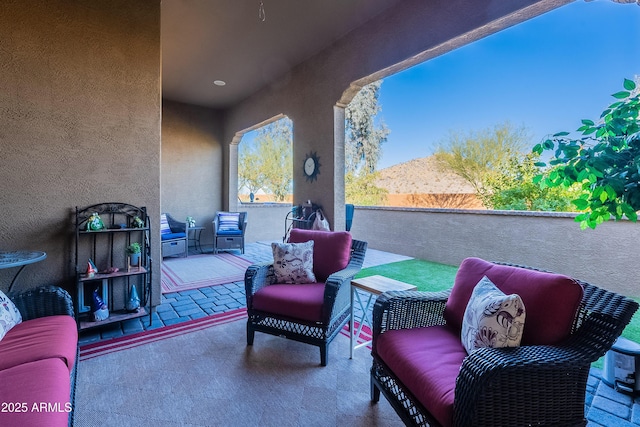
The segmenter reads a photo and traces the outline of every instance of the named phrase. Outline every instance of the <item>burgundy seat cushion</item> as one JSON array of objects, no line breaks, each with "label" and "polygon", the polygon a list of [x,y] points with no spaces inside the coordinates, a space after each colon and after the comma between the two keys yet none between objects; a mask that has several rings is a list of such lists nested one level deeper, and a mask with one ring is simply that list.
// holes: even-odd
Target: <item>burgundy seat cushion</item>
[{"label": "burgundy seat cushion", "polygon": [[526,318],[521,345],[550,345],[557,344],[569,335],[583,296],[582,286],[570,277],[558,274],[542,272],[517,267],[494,264],[478,258],[467,258],[462,263],[456,275],[454,286],[446,305],[444,316],[448,324],[460,330],[464,313],[474,287],[485,275],[505,294],[517,294],[522,298],[526,311]]},{"label": "burgundy seat cushion", "polygon": [[352,237],[349,232],[331,232],[314,230],[294,229],[291,230],[289,243],[302,243],[310,240],[314,240],[314,246],[313,259],[314,265],[313,270],[318,282],[325,282],[329,275],[343,269],[348,265],[351,253]]},{"label": "burgundy seat cushion", "polygon": [[70,377],[66,364],[58,358],[52,358],[26,363],[0,371],[0,402],[8,404],[20,404],[17,411],[15,406],[10,410],[0,412],[0,426],[43,426],[52,427],[68,425],[68,416],[71,409],[70,400]]},{"label": "burgundy seat cushion", "polygon": [[284,316],[310,321],[321,321],[323,308],[325,283],[315,283],[313,284],[277,284],[266,286],[254,294],[252,305],[254,309],[270,313],[275,313]]},{"label": "burgundy seat cushion", "polygon": [[0,342],[0,370],[6,369],[26,363],[49,358],[59,358],[67,368],[67,381],[70,372],[74,366],[78,341],[76,321],[70,316],[60,315],[37,318],[20,323],[11,329]]},{"label": "burgundy seat cushion", "polygon": [[419,328],[387,331],[377,337],[376,348],[379,356],[399,379],[443,426],[451,426],[453,418],[453,409],[456,379],[463,361],[467,354],[460,341],[459,332],[447,326],[433,326],[426,328]]}]

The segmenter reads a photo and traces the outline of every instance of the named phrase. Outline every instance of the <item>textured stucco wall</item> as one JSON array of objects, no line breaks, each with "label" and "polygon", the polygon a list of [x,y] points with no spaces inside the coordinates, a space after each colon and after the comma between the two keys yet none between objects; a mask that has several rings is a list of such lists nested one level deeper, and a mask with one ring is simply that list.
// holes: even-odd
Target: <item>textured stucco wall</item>
[{"label": "textured stucco wall", "polygon": [[355,211],[352,232],[355,238],[366,240],[371,248],[378,249],[451,265],[459,265],[464,258],[473,256],[491,260],[527,265],[569,275],[623,294],[640,297],[640,280],[635,267],[640,263],[640,255],[637,250],[637,243],[640,239],[640,224],[627,221],[602,223],[594,230],[581,230],[571,214],[528,213],[509,212],[357,207]]},{"label": "textured stucco wall", "polygon": [[[343,221],[342,215],[334,215],[344,209],[344,196],[339,192],[334,194],[334,186],[343,174],[342,165],[334,166],[334,159],[341,159],[336,151],[343,148],[334,132],[334,118],[341,115],[333,111],[336,105],[344,106],[362,85],[398,71],[411,65],[436,56],[569,2],[571,0],[515,0],[511,1],[487,0],[472,2],[465,0],[405,0],[396,4],[361,27],[348,34],[326,50],[318,53],[296,67],[276,84],[266,87],[225,114],[225,144],[229,144],[236,133],[279,114],[285,114],[292,119],[294,126],[294,203],[300,203],[309,199],[322,205],[331,223],[336,224],[334,220]],[[311,151],[318,152],[322,166],[317,181],[307,183],[302,172],[302,164],[306,155]]]},{"label": "textured stucco wall", "polygon": [[285,219],[287,215],[291,210],[292,205],[283,203],[272,204],[252,203],[245,203],[238,206],[238,210],[247,212],[248,218],[247,230],[245,236],[246,242],[259,242],[282,241],[285,234]]},{"label": "textured stucco wall", "polygon": [[[0,250],[32,249],[47,251],[48,259],[25,269],[16,287],[25,288],[44,283],[60,284],[68,288],[73,283],[72,254],[72,213],[75,208],[102,202],[123,202],[146,207],[152,218],[154,230],[158,231],[160,206],[160,131],[161,109],[160,52],[160,0],[138,2],[123,1],[46,0],[4,0],[0,5]],[[160,264],[155,262],[153,274],[155,301],[160,301]],[[153,258],[159,259],[159,244],[154,235]],[[1,288],[6,288],[7,276],[4,270]]]},{"label": "textured stucco wall", "polygon": [[215,212],[222,209],[223,160],[222,155],[220,112],[215,110],[171,101],[163,100],[162,131],[161,194],[161,210],[170,214],[178,220],[184,221],[188,215],[194,218],[197,225],[206,227],[201,236],[202,245],[212,244],[212,222]]}]

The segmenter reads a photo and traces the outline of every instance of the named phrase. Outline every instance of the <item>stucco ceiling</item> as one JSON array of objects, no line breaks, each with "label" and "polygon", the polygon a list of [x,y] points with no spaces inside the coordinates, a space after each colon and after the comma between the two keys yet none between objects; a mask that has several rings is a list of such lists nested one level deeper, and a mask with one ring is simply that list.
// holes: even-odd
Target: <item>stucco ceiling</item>
[{"label": "stucco ceiling", "polygon": [[[260,0],[163,0],[161,14],[162,72],[163,97],[175,101],[216,108],[224,108],[234,104],[247,97],[274,80],[286,74],[288,70],[329,46],[352,30],[360,26],[400,0],[261,0],[264,7],[264,17],[259,14]],[[215,79],[226,82],[225,86],[214,86]]]}]

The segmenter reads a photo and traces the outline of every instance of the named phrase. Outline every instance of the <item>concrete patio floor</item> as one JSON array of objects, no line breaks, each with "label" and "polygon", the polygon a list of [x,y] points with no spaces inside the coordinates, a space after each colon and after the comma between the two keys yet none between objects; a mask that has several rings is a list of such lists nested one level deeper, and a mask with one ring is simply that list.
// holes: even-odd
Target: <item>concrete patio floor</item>
[{"label": "concrete patio floor", "polygon": [[[151,326],[147,316],[83,332],[80,336],[80,345],[123,336],[130,334],[158,328],[244,307],[245,303],[244,282],[233,282],[227,284],[185,291],[163,294],[161,305],[156,308]],[[608,427],[615,426],[625,427],[640,426],[640,396],[634,397],[614,391],[601,380],[602,372],[597,368],[592,368],[588,380],[585,411],[589,427]],[[254,262],[272,261],[272,256],[269,242],[247,243],[244,257]],[[363,268],[409,259],[410,257],[369,249],[366,256]],[[358,350],[361,354],[365,354],[363,350]]]}]

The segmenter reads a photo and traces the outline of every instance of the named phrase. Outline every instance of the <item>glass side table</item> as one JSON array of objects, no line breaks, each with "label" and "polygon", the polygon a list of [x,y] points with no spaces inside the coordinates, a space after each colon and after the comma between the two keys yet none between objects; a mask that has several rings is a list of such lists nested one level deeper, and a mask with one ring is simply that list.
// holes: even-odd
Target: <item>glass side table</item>
[{"label": "glass side table", "polygon": [[0,269],[19,267],[19,269],[10,284],[7,293],[10,293],[17,279],[25,266],[34,263],[44,260],[47,256],[45,252],[39,251],[0,251]]},{"label": "glass side table", "polygon": [[194,231],[193,232],[193,239],[189,239],[194,241],[194,249],[198,250],[201,254],[203,251],[201,245],[201,234],[205,227],[201,226],[195,226],[193,227],[188,227],[188,232]]}]

